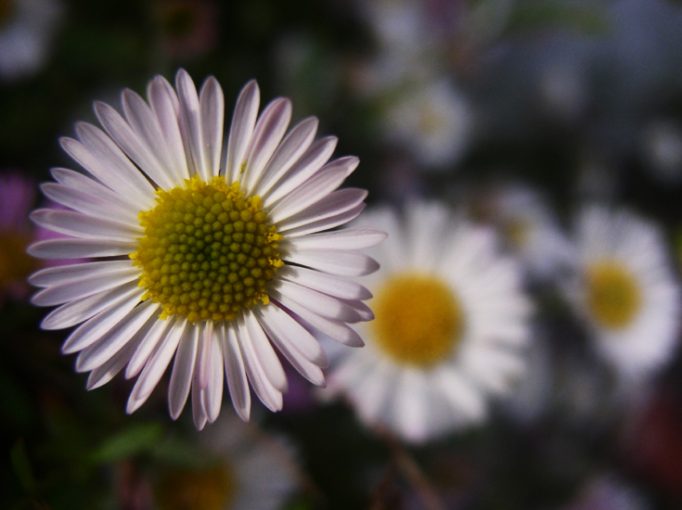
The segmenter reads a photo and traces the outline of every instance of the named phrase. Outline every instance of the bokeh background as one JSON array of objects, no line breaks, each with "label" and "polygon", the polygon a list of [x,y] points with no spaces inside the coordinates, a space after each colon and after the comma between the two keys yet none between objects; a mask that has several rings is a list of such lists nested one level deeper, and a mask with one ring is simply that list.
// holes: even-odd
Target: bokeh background
[{"label": "bokeh background", "polygon": [[[183,66],[198,82],[212,74],[221,82],[229,108],[243,83],[256,77],[264,98],[292,97],[295,119],[318,115],[322,132],[339,136],[338,153],[359,155],[362,164],[349,183],[370,190],[368,203],[401,206],[414,197],[429,197],[466,211],[474,220],[495,225],[494,198],[507,189],[530,189],[542,196],[559,229],[569,234],[577,210],[587,201],[627,207],[654,221],[661,228],[677,279],[682,257],[682,4],[669,0],[288,0],[219,1],[159,0],[0,0],[0,183],[3,187],[0,228],[0,425],[3,446],[0,464],[0,507],[10,509],[105,509],[202,508],[162,502],[181,474],[188,475],[209,447],[186,415],[173,423],[168,417],[162,388],[132,417],[123,412],[131,383],[120,377],[94,392],[85,392],[85,376],[73,372],[73,359],[59,354],[64,333],[39,330],[43,311],[29,305],[25,275],[38,264],[22,254],[27,241],[46,235],[28,223],[28,208],[45,204],[36,187],[54,166],[74,167],[57,143],[60,136],[72,136],[77,120],[96,121],[90,105],[96,99],[118,105],[120,91],[127,86],[141,93],[154,74],[172,77]],[[568,509],[572,510],[682,509],[682,358],[677,347],[646,385],[624,395],[617,389],[611,370],[592,352],[589,335],[549,278],[529,282],[527,291],[535,303],[533,344],[527,379],[508,402],[495,402],[486,423],[416,446],[361,424],[347,402],[323,400],[294,373],[282,413],[270,415],[260,406],[245,434],[281,461],[286,488],[274,506],[290,509],[333,508]],[[228,436],[241,426],[232,421],[214,426]],[[228,447],[226,463],[249,463]]]}]

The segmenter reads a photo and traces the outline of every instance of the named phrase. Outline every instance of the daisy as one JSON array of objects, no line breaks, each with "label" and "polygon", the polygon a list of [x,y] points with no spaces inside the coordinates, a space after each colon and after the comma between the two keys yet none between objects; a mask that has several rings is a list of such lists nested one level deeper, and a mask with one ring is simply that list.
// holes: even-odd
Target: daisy
[{"label": "daisy", "polygon": [[584,209],[578,218],[577,229],[577,267],[576,276],[567,289],[569,297],[593,334],[597,350],[626,379],[643,375],[662,365],[671,354],[676,342],[678,327],[679,291],[667,259],[665,245],[658,228],[629,212],[609,210],[603,207],[593,206]]},{"label": "daisy", "polygon": [[427,81],[415,88],[406,88],[389,107],[385,114],[384,121],[387,139],[399,144],[404,144],[420,163],[429,167],[444,167],[457,161],[462,155],[468,144],[472,129],[472,116],[467,100],[446,80],[437,80]]},{"label": "daisy", "polygon": [[206,510],[275,510],[281,507],[297,487],[297,473],[294,451],[288,443],[277,437],[271,437],[236,420],[220,419],[207,435],[200,438],[201,458],[199,465],[180,468],[169,468],[161,470],[154,484],[155,509],[164,510],[181,510],[191,508]]},{"label": "daisy", "polygon": [[48,55],[52,40],[58,27],[62,12],[62,3],[56,0],[3,0],[0,4],[0,77],[9,80],[16,79],[34,73],[42,66]]},{"label": "daisy", "polygon": [[27,218],[28,213],[33,204],[34,196],[34,183],[18,174],[8,173],[0,175],[0,244],[2,248],[0,252],[0,305],[6,296],[13,298],[21,298],[27,296],[29,288],[26,284],[26,277],[37,268],[37,261],[26,254],[26,248],[34,236]]},{"label": "daisy", "polygon": [[571,244],[559,227],[557,221],[541,195],[531,188],[521,184],[513,184],[501,188],[494,194],[492,204],[494,219],[499,228],[507,246],[520,260],[529,277],[534,279],[543,280],[556,276],[557,272],[571,266],[573,257]]},{"label": "daisy", "polygon": [[146,101],[130,89],[122,93],[122,113],[99,101],[93,108],[104,130],[87,123],[76,124],[77,139],[63,138],[60,145],[87,173],[61,168],[51,170],[55,181],[41,186],[46,196],[72,210],[38,209],[31,216],[35,223],[72,237],[35,243],[29,248],[32,255],[43,258],[87,258],[91,261],[38,271],[29,280],[42,289],[33,296],[34,305],[45,306],[61,305],[44,318],[41,327],[52,330],[78,326],[63,343],[63,353],[78,353],[76,371],[89,372],[88,389],[103,385],[125,367],[126,378],[137,377],[126,408],[130,414],[145,402],[173,359],[168,395],[169,412],[174,419],[179,416],[191,391],[194,422],[199,429],[218,418],[225,377],[236,412],[246,421],[250,416],[250,384],[267,409],[280,410],[287,381],[273,345],[305,378],[318,385],[324,382],[325,357],[312,332],[322,332],[347,345],[362,346],[362,339],[346,324],[370,319],[373,313],[362,303],[370,294],[349,277],[367,274],[378,268],[375,261],[359,251],[382,240],[385,234],[369,229],[328,230],[354,220],[364,207],[365,190],[337,189],[359,163],[356,157],[343,157],[329,161],[338,140],[330,135],[316,140],[317,118],[305,118],[286,133],[291,115],[291,102],[283,98],[272,101],[258,116],[259,90],[255,80],[248,83],[237,98],[226,148],[223,142],[223,93],[217,81],[210,77],[198,93],[189,75],[183,69],[177,73],[175,90],[162,76],[149,82]]},{"label": "daisy", "polygon": [[507,392],[524,367],[523,351],[528,339],[529,304],[520,289],[520,270],[513,261],[498,254],[492,232],[452,216],[445,207],[435,204],[414,203],[408,206],[403,226],[392,211],[380,209],[368,216],[371,222],[389,233],[388,239],[375,253],[382,269],[369,280],[374,293],[373,304],[375,320],[361,329],[367,345],[361,352],[341,352],[330,377],[329,386],[332,393],[344,392],[354,405],[361,419],[368,425],[386,427],[409,441],[424,441],[453,429],[482,421],[486,412],[486,396]]}]

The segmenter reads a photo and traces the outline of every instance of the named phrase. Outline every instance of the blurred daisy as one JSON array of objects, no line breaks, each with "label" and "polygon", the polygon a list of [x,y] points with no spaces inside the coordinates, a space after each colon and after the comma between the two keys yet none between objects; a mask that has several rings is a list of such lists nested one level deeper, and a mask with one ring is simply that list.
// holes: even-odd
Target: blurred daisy
[{"label": "blurred daisy", "polygon": [[472,125],[471,111],[466,101],[454,87],[446,80],[438,80],[421,86],[415,90],[410,88],[402,92],[386,111],[384,120],[386,136],[395,143],[405,145],[421,164],[431,167],[443,167],[456,161],[461,156],[469,141]]},{"label": "blurred daisy", "polygon": [[54,34],[61,16],[62,7],[61,3],[55,0],[3,0],[0,4],[0,77],[9,80],[18,78],[36,72],[43,64],[48,54]]},{"label": "blurred daisy", "polygon": [[346,324],[372,318],[370,310],[362,302],[370,293],[347,277],[366,274],[378,268],[374,260],[358,251],[381,240],[385,235],[369,229],[326,230],[346,224],[361,212],[366,192],[358,189],[336,190],[359,163],[356,157],[343,157],[328,162],[338,140],[330,135],[314,141],[318,120],[307,117],[286,133],[292,106],[286,98],[274,99],[258,116],[259,88],[253,80],[242,89],[235,107],[227,147],[223,152],[223,92],[214,77],[206,80],[199,94],[187,72],[178,71],[175,91],[162,76],[148,83],[148,103],[130,89],[122,93],[123,116],[106,103],[95,103],[95,112],[105,131],[85,122],[76,125],[78,139],[64,138],[60,144],[88,173],[59,168],[51,170],[56,182],[42,185],[45,195],[72,210],[40,209],[30,216],[38,224],[71,237],[34,243],[29,252],[40,258],[89,258],[90,262],[42,270],[30,277],[31,283],[42,288],[32,299],[39,306],[60,305],[41,322],[44,329],[76,328],[61,347],[64,353],[77,353],[76,370],[89,373],[88,388],[100,387],[125,367],[126,378],[138,377],[127,404],[128,413],[137,410],[147,399],[174,357],[168,392],[170,415],[178,418],[191,391],[194,422],[199,429],[218,418],[225,377],[236,412],[246,421],[250,412],[249,383],[265,406],[274,411],[281,409],[287,379],[273,346],[309,381],[322,385],[325,357],[311,331],[320,331],[348,345],[363,345],[359,336]]},{"label": "blurred daisy", "polygon": [[162,510],[184,510],[192,508],[204,510],[275,510],[281,507],[296,488],[297,473],[292,448],[280,439],[267,436],[235,420],[220,420],[201,442],[204,452],[201,465],[179,469],[167,469],[161,472],[155,484],[155,508]]},{"label": "blurred daisy", "polygon": [[447,209],[438,205],[417,203],[408,206],[404,226],[389,210],[378,210],[368,218],[389,233],[388,239],[376,253],[383,267],[370,281],[375,293],[372,303],[377,318],[362,330],[368,345],[360,352],[342,352],[330,378],[331,392],[342,391],[347,395],[366,424],[385,426],[407,440],[422,441],[463,426],[484,420],[486,395],[509,392],[512,382],[524,369],[524,348],[528,339],[529,304],[520,289],[520,271],[513,261],[498,255],[492,231],[474,226],[461,219],[453,218]]},{"label": "blurred daisy", "polygon": [[529,276],[540,279],[545,279],[556,275],[557,271],[570,266],[572,262],[572,246],[560,229],[553,215],[540,195],[531,188],[518,184],[500,188],[494,195],[492,204],[494,219],[498,226],[507,245],[521,261]]},{"label": "blurred daisy", "polygon": [[642,375],[663,364],[669,357],[676,341],[678,330],[679,291],[667,260],[665,244],[657,227],[628,212],[613,212],[601,207],[593,206],[585,209],[579,216],[577,230],[577,276],[569,288],[570,297],[594,335],[598,351],[626,378]]},{"label": "blurred daisy", "polygon": [[37,262],[25,252],[33,237],[27,217],[34,200],[34,183],[16,174],[2,174],[0,178],[0,247],[0,301],[0,305],[5,297],[20,298],[25,296],[29,289],[26,283],[26,278],[37,266]]}]

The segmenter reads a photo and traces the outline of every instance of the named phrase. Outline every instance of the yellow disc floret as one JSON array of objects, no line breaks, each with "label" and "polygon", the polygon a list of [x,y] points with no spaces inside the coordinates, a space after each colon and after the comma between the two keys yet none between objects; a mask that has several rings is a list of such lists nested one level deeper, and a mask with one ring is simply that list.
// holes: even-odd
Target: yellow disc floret
[{"label": "yellow disc floret", "polygon": [[179,469],[166,472],[160,478],[155,488],[156,503],[160,510],[190,510],[194,509],[209,510],[221,510],[229,507],[234,498],[236,489],[234,476],[229,466],[223,465],[191,469]]},{"label": "yellow disc floret", "polygon": [[587,268],[586,276],[587,292],[587,303],[588,309],[596,321],[604,327],[612,329],[620,329],[626,327],[633,319],[641,308],[642,300],[640,289],[632,273],[618,261],[602,261],[594,264]]},{"label": "yellow disc floret", "polygon": [[269,302],[268,294],[269,286],[283,262],[280,247],[281,236],[263,209],[261,198],[257,195],[247,196],[237,183],[228,184],[221,176],[207,182],[193,176],[180,186],[167,190],[158,189],[154,208],[140,213],[139,219],[145,233],[139,238],[136,251],[129,255],[134,264],[142,269],[139,285],[146,289],[145,298],[162,304],[162,317],[181,316],[193,322],[209,320],[216,321],[232,321],[249,309]]},{"label": "yellow disc floret", "polygon": [[391,277],[378,292],[374,304],[375,319],[372,324],[377,345],[390,357],[400,363],[425,367],[442,360],[449,355],[461,340],[464,327],[464,316],[458,299],[447,285],[439,279],[431,276],[418,274],[404,274]]}]

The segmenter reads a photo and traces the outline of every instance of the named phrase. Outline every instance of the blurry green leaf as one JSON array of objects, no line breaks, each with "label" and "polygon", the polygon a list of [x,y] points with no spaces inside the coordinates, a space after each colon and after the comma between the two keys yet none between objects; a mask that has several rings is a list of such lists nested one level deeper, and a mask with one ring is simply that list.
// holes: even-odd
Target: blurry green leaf
[{"label": "blurry green leaf", "polygon": [[134,425],[107,439],[97,448],[95,448],[91,454],[91,461],[98,463],[109,462],[123,459],[139,453],[151,450],[159,440],[164,429],[158,423],[149,423]]},{"label": "blurry green leaf", "polygon": [[523,3],[512,13],[509,25],[512,31],[517,30],[532,30],[561,27],[574,29],[589,34],[602,34],[608,30],[608,24],[601,9],[595,6],[576,5],[556,0]]},{"label": "blurry green leaf", "polygon": [[31,468],[31,464],[26,451],[24,443],[20,439],[12,448],[10,454],[13,470],[17,477],[22,487],[27,493],[31,493],[35,492],[36,486],[36,482]]}]

